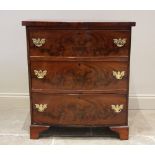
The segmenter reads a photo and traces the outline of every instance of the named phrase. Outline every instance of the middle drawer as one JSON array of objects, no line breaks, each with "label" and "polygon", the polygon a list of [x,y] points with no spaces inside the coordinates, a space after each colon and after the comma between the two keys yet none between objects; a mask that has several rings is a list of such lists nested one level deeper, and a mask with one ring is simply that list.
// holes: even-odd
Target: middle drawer
[{"label": "middle drawer", "polygon": [[69,62],[62,61],[64,62],[50,61],[46,62],[42,61],[32,61],[31,64],[31,73],[32,89],[38,89],[59,90],[96,90],[115,91],[120,90],[127,91],[128,81],[128,63],[126,62],[118,62],[94,61],[90,62],[86,61],[67,61]]}]

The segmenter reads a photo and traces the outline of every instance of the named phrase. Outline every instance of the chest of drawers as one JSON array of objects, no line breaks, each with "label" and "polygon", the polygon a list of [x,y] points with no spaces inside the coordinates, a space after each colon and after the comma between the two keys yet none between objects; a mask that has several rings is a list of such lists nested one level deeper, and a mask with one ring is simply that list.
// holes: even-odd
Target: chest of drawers
[{"label": "chest of drawers", "polygon": [[72,127],[108,127],[113,131],[117,133],[122,140],[128,139],[129,132],[128,121],[128,104],[130,55],[131,37],[131,27],[136,25],[134,22],[54,22],[32,21],[23,21],[22,25],[26,26],[28,58],[29,81],[30,99],[31,115],[30,138],[35,139],[39,138],[40,133],[53,126]]}]

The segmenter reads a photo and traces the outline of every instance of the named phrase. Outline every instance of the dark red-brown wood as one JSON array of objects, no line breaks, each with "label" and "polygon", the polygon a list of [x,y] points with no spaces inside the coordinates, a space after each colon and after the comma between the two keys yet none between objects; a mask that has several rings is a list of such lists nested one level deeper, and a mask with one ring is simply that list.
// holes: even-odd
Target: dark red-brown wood
[{"label": "dark red-brown wood", "polygon": [[[27,34],[28,65],[29,77],[30,105],[31,103],[31,118],[30,137],[33,139],[37,139],[42,132],[47,130],[51,126],[55,126],[94,127],[98,126],[103,127],[108,126],[112,131],[117,132],[122,140],[128,139],[129,132],[128,127],[128,104],[129,82],[130,60],[131,26],[135,26],[135,22],[57,22],[35,21],[23,21],[22,25],[26,26]],[[125,70],[125,77],[121,80],[117,80],[111,75],[112,70]],[[37,79],[34,73],[34,69],[38,70],[40,69],[49,71],[44,79]],[[126,38],[127,42],[123,47],[117,47],[112,40],[116,38]],[[43,38],[46,40],[45,44],[40,47],[36,47],[32,41],[33,38]],[[123,111],[116,113],[110,108],[112,104],[115,105],[123,104]],[[47,109],[43,112],[38,112],[35,104],[47,104]]]},{"label": "dark red-brown wood", "polygon": [[[95,94],[83,94],[79,95],[75,94],[43,94],[33,93],[32,96],[33,112],[32,114],[33,118],[33,122],[36,124],[47,124],[52,126],[56,125],[63,126],[98,126],[119,125],[126,125],[127,123],[127,117],[126,113],[127,109],[127,99],[126,95],[121,95],[99,94],[93,95]],[[47,109],[46,109],[42,112],[38,112],[38,110],[35,105],[36,103],[39,104],[47,104]],[[112,109],[112,105],[123,105],[123,109],[119,112],[118,113],[116,112]]]},{"label": "dark red-brown wood", "polygon": [[[47,56],[68,57],[96,57],[107,56],[105,57],[114,56],[128,56],[129,52],[130,42],[130,31],[110,30],[52,30],[30,29],[29,31],[30,51],[30,55],[33,56]],[[126,38],[126,44],[122,47],[117,47],[114,43],[113,39],[117,39],[119,38]],[[40,47],[36,47],[31,39],[36,38],[45,39],[45,44],[44,44]]]},{"label": "dark red-brown wood", "polygon": [[[32,89],[56,90],[62,91],[63,90],[70,90],[71,92],[74,90],[99,90],[111,92],[121,91],[122,89],[122,92],[127,92],[128,74],[128,67],[127,62],[111,62],[105,61],[107,62],[101,61],[103,62],[94,61],[90,63],[89,61],[85,62],[86,61],[78,61],[70,62],[66,61],[62,62],[45,62],[33,61],[35,62],[31,62],[31,69],[32,85]],[[45,70],[47,71],[47,75],[42,79],[38,79],[34,72],[34,70],[40,70],[44,71]],[[113,76],[113,71],[125,71],[125,75],[122,80],[115,79],[117,78]]]},{"label": "dark red-brown wood", "polygon": [[110,129],[118,134],[120,139],[123,140],[128,140],[129,138],[129,127],[127,126],[114,126],[110,127]]},{"label": "dark red-brown wood", "polygon": [[131,27],[136,25],[136,23],[134,22],[64,22],[48,21],[22,21],[22,25],[25,26],[34,28],[32,27],[44,27],[52,29],[113,29],[111,30],[118,29],[122,29],[120,30],[129,29],[127,30],[131,29]]},{"label": "dark red-brown wood", "polygon": [[39,125],[31,125],[30,128],[30,139],[38,139],[41,133],[48,130],[50,127],[51,126]]}]

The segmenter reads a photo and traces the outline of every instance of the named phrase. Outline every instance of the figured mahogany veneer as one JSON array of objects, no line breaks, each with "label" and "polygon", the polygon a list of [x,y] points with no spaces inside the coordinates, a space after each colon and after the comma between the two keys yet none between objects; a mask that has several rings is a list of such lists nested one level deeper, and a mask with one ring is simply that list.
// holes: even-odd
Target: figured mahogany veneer
[{"label": "figured mahogany veneer", "polygon": [[[122,125],[126,125],[127,119],[127,99],[126,95],[118,95],[114,94],[114,95],[109,94],[103,95],[105,94],[51,94],[47,94],[33,93],[32,96],[33,111],[32,112],[32,121],[37,124],[42,124],[54,126],[54,125],[65,126],[95,126]],[[38,110],[35,105],[36,103],[40,104],[42,103],[46,103],[47,105],[47,110],[46,108],[44,112],[38,112]],[[123,105],[123,109],[118,113],[117,113],[112,109],[112,105],[114,105],[118,104],[119,102],[119,105]]]},{"label": "figured mahogany veneer", "polygon": [[23,21],[22,24],[26,26],[27,36],[28,60],[30,97],[31,111],[30,139],[35,139],[39,138],[41,132],[48,130],[50,126],[74,127],[109,127],[110,129],[118,134],[121,140],[128,139],[129,132],[128,123],[128,103],[129,81],[130,52],[131,38],[131,27],[136,25],[134,22],[54,22],[32,21]]},{"label": "figured mahogany veneer", "polygon": [[[108,56],[128,56],[129,52],[130,44],[130,31],[120,31],[114,30],[116,31],[108,30],[67,30],[69,31],[63,30],[50,30],[30,29],[29,33],[30,51],[30,55],[33,56],[56,56],[63,57],[61,56],[78,57],[87,57],[91,56],[95,57]],[[118,36],[121,38],[126,38],[127,40],[126,44],[121,48],[117,47],[114,43],[113,40],[114,38],[118,38]],[[33,43],[32,38],[44,38],[46,39],[46,43],[42,46],[40,48],[36,48],[36,47]]]},{"label": "figured mahogany veneer", "polygon": [[[127,93],[128,80],[128,66],[126,62],[106,62],[104,61],[100,62],[94,61],[90,63],[89,61],[85,62],[86,61],[77,61],[71,62],[73,61],[67,62],[69,61],[59,62],[46,62],[33,61],[31,64],[32,89],[54,90],[61,90],[59,91],[66,90],[99,90],[111,92],[114,92],[118,90],[121,90]],[[45,70],[47,71],[47,75],[42,79],[38,79],[34,72],[34,70]],[[125,74],[122,80],[117,80],[113,75],[113,71],[125,71]]]}]

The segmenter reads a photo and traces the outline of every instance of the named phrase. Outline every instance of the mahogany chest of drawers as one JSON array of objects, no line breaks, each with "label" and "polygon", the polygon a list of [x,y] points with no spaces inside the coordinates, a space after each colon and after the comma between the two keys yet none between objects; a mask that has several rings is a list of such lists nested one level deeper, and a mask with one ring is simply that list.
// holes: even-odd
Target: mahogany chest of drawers
[{"label": "mahogany chest of drawers", "polygon": [[129,130],[128,125],[128,104],[130,56],[131,36],[131,27],[136,25],[134,22],[54,22],[32,21],[23,21],[22,25],[26,26],[28,58],[29,81],[30,99],[31,115],[30,138],[35,139],[39,138],[40,133],[52,126],[73,127],[108,127],[113,131],[117,133],[122,140],[128,139]]}]

